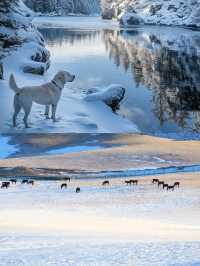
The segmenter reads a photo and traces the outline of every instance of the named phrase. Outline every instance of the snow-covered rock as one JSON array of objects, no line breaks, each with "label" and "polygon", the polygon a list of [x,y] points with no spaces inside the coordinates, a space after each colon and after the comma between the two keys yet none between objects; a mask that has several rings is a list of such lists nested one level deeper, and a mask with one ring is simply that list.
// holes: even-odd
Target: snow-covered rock
[{"label": "snow-covered rock", "polygon": [[[111,12],[113,17],[118,17],[123,26],[129,26],[137,24],[140,22],[147,24],[175,25],[197,26],[198,28],[200,25],[200,0],[189,0],[185,1],[179,0],[126,0],[112,0],[112,1],[105,11],[103,8],[103,17],[105,17],[105,12],[109,14],[108,9]],[[110,2],[110,0],[104,0],[104,2]]]},{"label": "snow-covered rock", "polygon": [[119,109],[120,105],[120,103],[123,99],[125,95],[125,88],[123,88],[123,86],[115,84],[113,84],[106,88],[102,90],[102,88],[100,91],[100,88],[95,88],[91,89],[88,93],[90,94],[85,97],[86,102],[87,101],[101,101],[103,102],[112,109],[113,112],[117,111]]},{"label": "snow-covered rock", "polygon": [[29,44],[30,52],[22,55],[18,62],[20,64],[22,59],[24,62],[24,57],[29,56],[25,61],[26,61],[25,65],[20,66],[22,68],[22,69],[32,64],[32,62],[37,62],[37,70],[39,65],[46,70],[49,66],[49,53],[44,46],[44,40],[41,34],[37,30],[35,26],[31,23],[33,12],[26,7],[21,0],[13,0],[9,1],[5,1],[0,3],[0,15],[1,19],[0,24],[0,61],[0,78],[3,78],[2,72],[4,63],[4,58],[8,57],[12,53],[25,45]]}]

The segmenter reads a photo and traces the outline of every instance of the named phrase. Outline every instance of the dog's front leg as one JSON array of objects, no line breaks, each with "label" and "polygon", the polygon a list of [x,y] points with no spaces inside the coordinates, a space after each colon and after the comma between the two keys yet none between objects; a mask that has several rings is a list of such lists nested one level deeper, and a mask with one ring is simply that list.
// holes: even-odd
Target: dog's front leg
[{"label": "dog's front leg", "polygon": [[54,123],[55,121],[56,123],[56,117],[55,116],[56,114],[57,104],[52,104],[52,117],[51,117]]},{"label": "dog's front leg", "polygon": [[47,105],[45,107],[45,115],[46,119],[50,119],[49,115],[49,111],[50,107],[51,106]]}]

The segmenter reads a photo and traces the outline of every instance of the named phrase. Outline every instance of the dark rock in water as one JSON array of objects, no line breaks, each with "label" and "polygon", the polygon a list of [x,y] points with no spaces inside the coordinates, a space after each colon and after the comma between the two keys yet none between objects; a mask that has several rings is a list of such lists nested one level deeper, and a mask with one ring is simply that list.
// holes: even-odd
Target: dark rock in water
[{"label": "dark rock in water", "polygon": [[101,101],[103,102],[112,109],[113,112],[116,112],[120,107],[120,103],[123,99],[125,95],[125,88],[124,88],[120,85],[110,85],[106,90],[98,92],[97,93],[98,89],[96,88],[90,90],[90,94],[87,96],[85,98],[86,101]]}]

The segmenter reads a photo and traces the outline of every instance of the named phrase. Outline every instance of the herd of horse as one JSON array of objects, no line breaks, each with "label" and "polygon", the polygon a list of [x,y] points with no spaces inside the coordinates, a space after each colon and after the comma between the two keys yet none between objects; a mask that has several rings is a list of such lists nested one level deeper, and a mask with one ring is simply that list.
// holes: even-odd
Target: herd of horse
[{"label": "herd of horse", "polygon": [[160,180],[156,178],[155,180],[155,177],[152,181],[153,184],[157,184],[158,187],[162,187],[162,188],[167,190],[171,190],[175,191],[174,190],[177,186],[179,189],[180,185],[180,182],[174,182],[174,184],[172,185],[170,185],[166,183],[165,182]]},{"label": "herd of horse", "polygon": [[[153,178],[152,180],[152,184],[156,184],[158,187],[162,187],[165,190],[170,190],[175,191],[173,190],[177,187],[178,189],[180,186],[180,182],[174,182],[173,185],[170,185],[156,178]],[[17,183],[17,179],[12,178],[8,181],[3,181],[1,184],[1,189],[5,189],[4,188],[8,189],[11,185],[11,184],[15,184]],[[69,177],[65,177],[63,180],[63,181],[60,186],[61,190],[62,189],[69,187],[67,183],[71,181],[71,178]],[[131,180],[126,180],[125,179],[124,184],[129,185],[138,185],[139,181],[136,179],[129,179]],[[21,182],[21,184],[25,184],[34,186],[35,182],[34,180],[26,179],[22,179]],[[106,186],[110,185],[110,181],[109,180],[105,180],[102,182],[102,186]],[[76,187],[75,191],[76,193],[80,193],[81,192],[81,188],[80,187]]]},{"label": "herd of horse", "polygon": [[[0,189],[7,188],[7,189],[12,185],[10,184],[15,184],[17,183],[17,179],[12,179],[14,178],[10,179],[9,181],[4,181],[2,182],[0,187],[2,188]],[[23,179],[21,182],[21,184],[26,184],[31,185],[33,186],[35,182],[34,180],[27,179]]]}]

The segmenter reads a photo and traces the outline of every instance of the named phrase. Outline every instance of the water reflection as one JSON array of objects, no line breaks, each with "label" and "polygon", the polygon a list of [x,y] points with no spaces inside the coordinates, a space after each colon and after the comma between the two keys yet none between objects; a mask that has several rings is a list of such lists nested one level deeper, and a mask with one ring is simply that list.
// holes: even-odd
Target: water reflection
[{"label": "water reflection", "polygon": [[[143,131],[148,132],[160,130],[165,132],[170,131],[180,132],[182,129],[200,131],[200,32],[184,29],[179,29],[160,27],[152,27],[148,28],[138,28],[131,30],[101,30],[94,31],[88,30],[43,29],[42,32],[49,46],[68,45],[74,46],[74,50],[83,41],[87,41],[88,51],[101,42],[105,48],[105,62],[99,61],[102,63],[98,67],[100,71],[97,73],[102,73],[102,81],[106,83],[106,77],[103,71],[109,72],[112,79],[125,84],[128,90],[128,98],[125,99],[121,107],[120,114],[125,116],[137,123],[141,123],[139,126]],[[137,119],[133,105],[137,103],[137,109],[140,110],[137,114]],[[143,113],[143,121],[142,123],[139,114]],[[120,74],[116,76],[116,66]],[[114,65],[108,65],[107,60]],[[132,102],[133,97],[138,102]],[[83,67],[78,69],[80,73]],[[90,60],[96,60],[96,57]],[[144,122],[145,118],[147,122]]]},{"label": "water reflection", "polygon": [[163,34],[163,32],[150,30],[149,32],[138,31],[134,30],[134,32],[130,31],[104,31],[104,37],[106,48],[110,57],[117,66],[121,65],[126,72],[129,68],[138,88],[141,83],[147,88],[152,90],[152,100],[154,113],[159,120],[161,125],[167,121],[174,121],[179,127],[184,128],[188,127],[193,129],[199,131],[200,127],[199,121],[200,113],[200,56],[199,52],[200,48],[200,35],[198,31],[195,36],[194,32],[187,32],[192,34],[180,34],[180,29],[178,35],[174,37],[169,34]]}]

